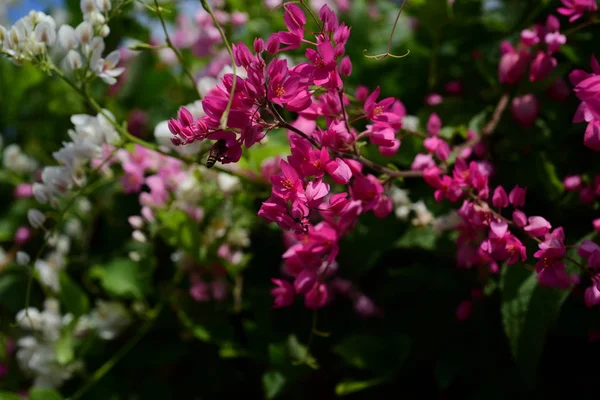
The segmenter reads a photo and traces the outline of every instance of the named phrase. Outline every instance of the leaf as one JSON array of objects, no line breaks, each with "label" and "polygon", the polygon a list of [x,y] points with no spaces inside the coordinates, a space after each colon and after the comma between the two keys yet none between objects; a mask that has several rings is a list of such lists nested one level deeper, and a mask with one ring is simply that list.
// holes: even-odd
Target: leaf
[{"label": "leaf", "polygon": [[298,364],[305,364],[314,369],[318,369],[319,367],[317,360],[312,355],[309,350],[308,347],[300,343],[295,335],[290,335],[287,343],[289,352],[293,360]]},{"label": "leaf", "polygon": [[514,358],[518,368],[527,383],[531,385],[535,383],[537,366],[544,347],[546,332],[557,319],[562,305],[571,291],[540,286],[535,273],[515,265],[503,268],[501,281],[502,295],[501,313],[505,332]]},{"label": "leaf", "polygon": [[538,177],[544,187],[546,193],[550,199],[556,199],[563,193],[563,184],[557,173],[554,165],[545,153],[540,153],[536,161],[539,173]]},{"label": "leaf", "polygon": [[335,392],[338,396],[343,396],[364,390],[371,387],[384,383],[388,379],[382,378],[375,379],[364,381],[343,381],[336,385]]},{"label": "leaf", "polygon": [[22,400],[24,399],[20,396],[13,393],[2,391],[0,393],[0,400]]},{"label": "leaf", "polygon": [[29,391],[29,400],[62,400],[64,399],[61,394],[55,391],[50,389],[38,388],[34,388]]},{"label": "leaf", "polygon": [[61,272],[60,277],[61,292],[60,296],[61,304],[64,308],[66,310],[76,316],[80,316],[87,313],[90,307],[89,300],[84,290],[71,279],[65,272]]},{"label": "leaf", "polygon": [[56,344],[56,350],[57,360],[60,365],[65,365],[73,361],[74,357],[74,348],[73,333],[78,319],[74,319],[62,330],[60,338]]},{"label": "leaf", "polygon": [[272,399],[277,397],[281,392],[285,386],[286,380],[284,376],[280,372],[276,371],[266,371],[262,378],[263,385],[265,393],[267,399]]},{"label": "leaf", "polygon": [[105,290],[114,296],[125,298],[132,298],[139,299],[143,298],[142,283],[139,278],[136,263],[128,259],[115,259],[101,270],[101,283]]},{"label": "leaf", "polygon": [[405,248],[418,247],[427,250],[431,250],[435,249],[436,237],[435,233],[432,228],[426,227],[410,227],[400,238],[396,243],[396,247]]},{"label": "leaf", "polygon": [[334,347],[334,352],[344,359],[345,362],[359,369],[364,369],[379,370],[383,372],[389,372],[389,370],[401,367],[409,355],[411,346],[411,338],[405,335],[401,335],[391,339],[386,340],[367,334],[355,334],[346,338]]}]

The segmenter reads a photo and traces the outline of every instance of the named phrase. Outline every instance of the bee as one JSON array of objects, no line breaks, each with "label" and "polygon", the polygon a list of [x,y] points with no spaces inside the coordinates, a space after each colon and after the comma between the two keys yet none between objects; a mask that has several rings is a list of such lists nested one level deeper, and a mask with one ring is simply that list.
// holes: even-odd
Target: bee
[{"label": "bee", "polygon": [[227,151],[226,141],[222,139],[216,141],[210,149],[208,157],[206,163],[206,167],[209,168],[213,167],[218,160],[220,162],[227,158],[223,155]]}]

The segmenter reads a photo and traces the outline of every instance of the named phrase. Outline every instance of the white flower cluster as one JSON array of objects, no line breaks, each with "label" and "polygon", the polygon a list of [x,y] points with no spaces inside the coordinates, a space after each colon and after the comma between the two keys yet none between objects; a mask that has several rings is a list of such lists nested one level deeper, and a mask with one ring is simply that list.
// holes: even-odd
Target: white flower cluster
[{"label": "white flower cluster", "polygon": [[61,234],[54,234],[48,238],[47,243],[48,247],[52,249],[44,258],[40,258],[35,261],[34,266],[35,270],[38,272],[40,281],[43,286],[50,289],[55,293],[59,293],[61,289],[60,280],[60,271],[64,269],[67,262],[66,258],[70,250],[71,244],[71,240],[69,236]]},{"label": "white flower cluster", "polygon": [[[92,160],[101,158],[106,145],[114,145],[119,141],[120,137],[109,120],[102,113],[95,116],[81,114],[72,116],[71,121],[74,125],[74,129],[69,130],[68,134],[72,141],[64,143],[61,149],[53,153],[53,157],[61,165],[45,167],[42,173],[42,183],[34,183],[33,188],[34,197],[41,203],[50,202],[54,207],[58,207],[60,197],[69,191],[74,185],[81,186],[86,182],[85,168]],[[103,111],[111,118],[114,118],[107,110]]]},{"label": "white flower cluster", "polygon": [[111,8],[111,0],[81,0],[80,6],[85,20],[75,28],[67,24],[60,26],[57,33],[56,21],[52,17],[40,12],[32,11],[8,29],[0,25],[0,53],[6,53],[15,63],[20,64],[26,61],[37,62],[50,61],[48,47],[52,48],[54,55],[62,62],[62,66],[65,71],[73,73],[80,78],[86,78],[89,72],[97,76],[110,85],[116,83],[116,78],[123,73],[124,68],[116,68],[119,61],[119,51],[114,51],[102,58],[105,47],[104,39],[110,32],[106,17]]},{"label": "white flower cluster", "polygon": [[17,324],[22,328],[31,331],[30,335],[23,336],[17,341],[18,349],[16,355],[17,361],[22,371],[34,379],[33,385],[39,387],[57,388],[65,381],[71,378],[74,373],[82,367],[82,362],[72,362],[66,365],[61,365],[57,358],[57,343],[61,336],[61,331],[72,319],[72,315],[61,316],[59,304],[57,300],[49,298],[44,303],[44,310],[40,311],[35,308],[20,311],[16,317]]},{"label": "white flower cluster", "polygon": [[9,144],[4,150],[2,159],[4,168],[10,171],[17,173],[30,173],[34,172],[38,165],[36,161],[32,158],[23,153],[20,147],[16,144]]},{"label": "white flower cluster", "polygon": [[0,53],[6,53],[16,64],[20,64],[26,61],[32,61],[37,60],[46,54],[46,46],[51,46],[55,44],[56,40],[56,24],[54,19],[42,12],[32,11],[27,15],[20,19],[12,26],[8,29],[0,25]]},{"label": "white flower cluster", "polygon": [[408,192],[395,186],[389,194],[395,207],[395,214],[398,219],[407,221],[412,211],[414,213],[414,217],[411,221],[412,225],[417,226],[426,226],[431,224],[434,220],[434,216],[428,209],[422,200],[413,203],[408,196]]},{"label": "white flower cluster", "polygon": [[[28,334],[20,338],[17,343],[18,347],[16,358],[21,369],[34,379],[33,386],[39,387],[58,388],[76,372],[83,367],[83,362],[79,360],[74,360],[63,365],[59,362],[57,354],[57,344],[61,337],[61,333],[72,323],[74,318],[72,314],[61,315],[59,303],[56,299],[49,298],[44,301],[44,310],[41,311],[32,307],[26,310],[21,310],[16,317],[16,322],[22,329],[27,330]],[[132,322],[128,311],[121,303],[98,300],[95,307],[90,313],[79,318],[73,329],[74,345],[77,345],[79,339],[91,331],[95,331],[100,338],[107,340],[114,339]]]}]

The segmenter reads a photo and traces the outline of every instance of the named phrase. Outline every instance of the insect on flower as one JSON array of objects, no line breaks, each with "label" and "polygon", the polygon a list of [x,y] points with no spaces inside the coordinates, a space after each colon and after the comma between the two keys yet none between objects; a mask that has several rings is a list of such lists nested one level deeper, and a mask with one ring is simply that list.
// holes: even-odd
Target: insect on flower
[{"label": "insect on flower", "polygon": [[220,162],[226,158],[224,154],[227,150],[226,142],[224,139],[220,139],[212,146],[209,152],[209,155],[206,162],[206,167],[209,168],[213,167],[218,160]]}]

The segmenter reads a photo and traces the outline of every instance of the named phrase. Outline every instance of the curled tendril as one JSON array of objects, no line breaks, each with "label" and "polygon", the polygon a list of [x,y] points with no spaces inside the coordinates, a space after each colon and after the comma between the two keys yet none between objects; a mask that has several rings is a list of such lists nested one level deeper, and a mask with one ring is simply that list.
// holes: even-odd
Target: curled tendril
[{"label": "curled tendril", "polygon": [[371,55],[364,54],[368,51],[363,49],[363,55],[367,58],[375,59],[379,61],[388,57],[390,57],[398,59],[406,57],[410,54],[410,49],[403,55],[395,55],[390,52],[391,50],[393,37],[400,17],[402,13],[404,7],[408,0],[403,0],[401,4],[395,19],[389,38],[387,47],[387,51],[384,53],[369,56]]},{"label": "curled tendril", "polygon": [[407,50],[405,54],[401,55],[396,55],[389,52],[381,53],[382,54],[370,55],[366,54],[367,50],[368,49],[363,49],[363,54],[366,58],[378,60],[382,60],[388,57],[390,57],[398,59],[403,58],[409,55],[411,50]]}]

